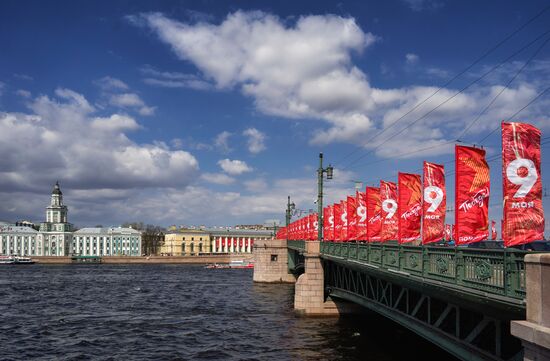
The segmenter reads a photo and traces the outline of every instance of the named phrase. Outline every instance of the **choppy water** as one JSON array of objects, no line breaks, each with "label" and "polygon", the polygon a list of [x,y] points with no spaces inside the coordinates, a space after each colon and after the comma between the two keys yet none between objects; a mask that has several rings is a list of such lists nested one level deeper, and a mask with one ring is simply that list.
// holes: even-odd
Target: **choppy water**
[{"label": "choppy water", "polygon": [[171,265],[28,265],[24,266],[4,266],[0,268],[0,359],[5,360],[97,360],[371,360],[452,359],[449,355],[415,335],[374,314],[345,318],[299,318],[292,313],[293,285],[265,285],[252,283],[252,270],[205,269],[200,266]]}]

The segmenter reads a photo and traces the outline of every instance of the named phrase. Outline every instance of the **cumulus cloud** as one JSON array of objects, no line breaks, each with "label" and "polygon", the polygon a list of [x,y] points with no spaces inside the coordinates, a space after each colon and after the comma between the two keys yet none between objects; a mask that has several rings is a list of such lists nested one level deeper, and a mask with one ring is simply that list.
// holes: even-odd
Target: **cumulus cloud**
[{"label": "cumulus cloud", "polygon": [[243,135],[248,137],[247,143],[249,152],[255,154],[260,152],[266,149],[265,143],[266,135],[257,129],[255,128],[247,128],[243,133]]},{"label": "cumulus cloud", "polygon": [[141,187],[185,187],[193,181],[198,171],[198,162],[190,153],[182,151],[172,151],[155,144],[137,144],[128,138],[124,132],[138,129],[139,125],[134,119],[126,115],[114,114],[104,117],[94,116],[95,110],[84,96],[70,89],[56,89],[56,98],[44,95],[36,98],[29,102],[29,113],[0,112],[0,152],[4,155],[0,161],[0,188],[5,189],[33,191],[40,190],[51,186],[52,182],[58,179],[73,189],[125,189]]},{"label": "cumulus cloud", "polygon": [[[151,28],[162,41],[168,44],[179,58],[195,65],[201,72],[203,77],[221,89],[239,89],[244,95],[252,98],[258,110],[266,114],[293,119],[318,120],[322,121],[310,138],[310,143],[320,145],[336,142],[351,143],[375,151],[377,156],[396,157],[395,149],[406,143],[412,149],[434,145],[431,154],[448,153],[447,148],[435,146],[455,140],[491,99],[495,93],[492,88],[506,82],[482,82],[460,93],[458,89],[415,86],[391,89],[381,89],[371,86],[367,75],[352,63],[353,55],[367,50],[380,38],[361,29],[353,18],[330,15],[302,16],[293,23],[286,22],[273,15],[262,12],[248,12],[238,11],[230,14],[218,24],[206,22],[186,23],[173,20],[159,13],[140,14],[131,18],[134,24]],[[476,137],[485,130],[496,127],[501,119],[505,119],[528,102],[528,97],[545,86],[520,77],[499,99],[509,99],[509,104],[499,101],[469,130],[470,136]],[[412,10],[434,9],[439,5],[436,1],[409,1]],[[535,120],[548,118],[543,111],[533,112],[536,107],[532,106],[523,115],[531,114]],[[426,76],[444,76],[446,70],[429,67]],[[411,64],[419,61],[418,54],[408,53],[405,60]],[[410,111],[429,96],[430,100]],[[383,132],[375,141],[366,141]]]},{"label": "cumulus cloud", "polygon": [[243,173],[252,171],[252,168],[247,165],[246,162],[239,160],[231,160],[226,158],[222,160],[218,161],[218,165],[222,168],[222,170],[231,175],[239,175]]},{"label": "cumulus cloud", "polygon": [[16,94],[21,97],[26,98],[30,98],[32,94],[30,93],[32,92],[22,89],[20,89],[16,91]]},{"label": "cumulus cloud", "polygon": [[145,103],[137,94],[133,93],[123,93],[121,94],[112,94],[109,100],[110,104],[118,107],[125,108],[130,108],[137,109],[140,114],[146,116],[153,115],[155,111],[156,107],[148,107]]}]

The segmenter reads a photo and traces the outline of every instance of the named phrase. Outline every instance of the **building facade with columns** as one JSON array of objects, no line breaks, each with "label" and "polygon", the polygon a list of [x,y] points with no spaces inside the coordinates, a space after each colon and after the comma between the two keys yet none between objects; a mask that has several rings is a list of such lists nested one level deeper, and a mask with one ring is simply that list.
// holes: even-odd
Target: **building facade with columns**
[{"label": "building facade with columns", "polygon": [[50,204],[46,209],[46,221],[41,223],[38,232],[31,227],[4,223],[0,224],[0,254],[7,255],[16,254],[22,256],[67,256],[76,254],[83,255],[105,256],[110,255],[122,255],[141,256],[141,232],[128,228],[86,228],[73,232],[73,225],[68,222],[68,209],[63,200],[63,195],[58,182],[54,186],[51,196]]},{"label": "building facade with columns", "polygon": [[272,231],[252,230],[213,230],[210,232],[212,248],[211,253],[252,253],[255,240],[262,240],[271,239],[273,235]]},{"label": "building facade with columns", "polygon": [[167,233],[164,237],[164,243],[160,249],[160,255],[179,256],[188,256],[204,254],[211,252],[211,242],[210,235],[208,232],[201,230],[179,230],[181,231]]}]

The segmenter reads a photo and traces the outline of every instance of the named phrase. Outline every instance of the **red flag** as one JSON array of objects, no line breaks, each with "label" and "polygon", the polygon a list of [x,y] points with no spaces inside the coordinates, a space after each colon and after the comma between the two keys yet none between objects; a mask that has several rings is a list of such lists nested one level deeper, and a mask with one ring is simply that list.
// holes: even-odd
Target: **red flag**
[{"label": "red flag", "polygon": [[334,205],[330,205],[328,208],[328,234],[327,236],[329,240],[335,240],[334,231]]},{"label": "red flag", "polygon": [[[428,162],[424,162],[423,205],[422,243],[426,244],[439,241],[443,239],[445,230],[446,196],[444,166]],[[449,234],[447,240],[451,239]]]},{"label": "red flag", "polygon": [[543,240],[545,224],[542,202],[542,192],[541,169],[540,130],[530,124],[520,123],[508,123],[502,122],[502,146],[503,168],[504,222],[506,230],[503,234],[506,247],[524,244],[537,240]]},{"label": "red flag", "polygon": [[446,241],[450,241],[452,238],[452,232],[451,225],[449,224],[445,224],[445,237]]},{"label": "red flag", "polygon": [[398,173],[398,214],[398,239],[399,243],[406,243],[415,241],[420,239],[422,207],[422,193],[421,176],[416,174]]},{"label": "red flag", "polygon": [[379,242],[381,239],[380,233],[382,220],[380,194],[380,189],[377,187],[366,187],[367,203],[367,240],[370,242]]},{"label": "red flag", "polygon": [[485,159],[485,150],[477,148],[455,145],[455,152],[455,230],[456,236],[455,241],[457,245],[461,245],[486,240],[488,237],[488,207],[490,191],[490,178],[489,167]]},{"label": "red flag", "polygon": [[328,206],[323,208],[323,240],[329,240],[329,212],[330,206]]},{"label": "red flag", "polygon": [[312,240],[318,240],[318,230],[319,232],[318,225],[319,227],[318,218],[318,213],[314,213],[312,216],[312,223],[313,229],[312,236]]},{"label": "red flag", "polygon": [[496,223],[493,219],[491,222],[491,239],[496,241],[497,237]]},{"label": "red flag", "polygon": [[347,233],[347,240],[349,241],[357,239],[357,219],[356,215],[357,211],[357,202],[356,197],[352,196],[347,196],[347,218],[348,222]]},{"label": "red flag", "polygon": [[340,203],[336,203],[333,207],[334,233],[334,240],[337,241],[341,241],[342,239],[341,234],[342,236],[342,206]]},{"label": "red flag", "polygon": [[367,209],[366,205],[367,203],[366,192],[356,192],[357,206],[356,214],[357,226],[357,235],[356,240],[367,240]]},{"label": "red flag", "polygon": [[347,215],[347,202],[346,200],[342,200],[340,204],[341,204],[341,222],[342,226],[341,233],[341,241],[347,241],[348,220]]},{"label": "red flag", "polygon": [[398,236],[398,224],[397,201],[396,203],[397,195],[397,186],[395,183],[391,182],[380,181],[380,192],[382,225],[381,226],[381,241],[397,240]]}]

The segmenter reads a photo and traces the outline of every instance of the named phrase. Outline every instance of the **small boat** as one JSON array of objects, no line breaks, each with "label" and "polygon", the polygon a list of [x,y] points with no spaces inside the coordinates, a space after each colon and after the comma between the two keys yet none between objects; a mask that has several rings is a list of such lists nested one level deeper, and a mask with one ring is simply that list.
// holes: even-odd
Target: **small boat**
[{"label": "small boat", "polygon": [[0,256],[0,264],[13,264],[11,265],[20,264],[33,264],[36,262],[29,257],[25,257],[14,255],[10,255],[12,256]]},{"label": "small boat", "polygon": [[228,269],[228,268],[232,269],[253,268],[254,268],[254,264],[250,262],[245,262],[242,260],[235,260],[237,261],[232,261],[228,264],[220,264],[216,263],[207,265],[205,268],[210,269]]}]

